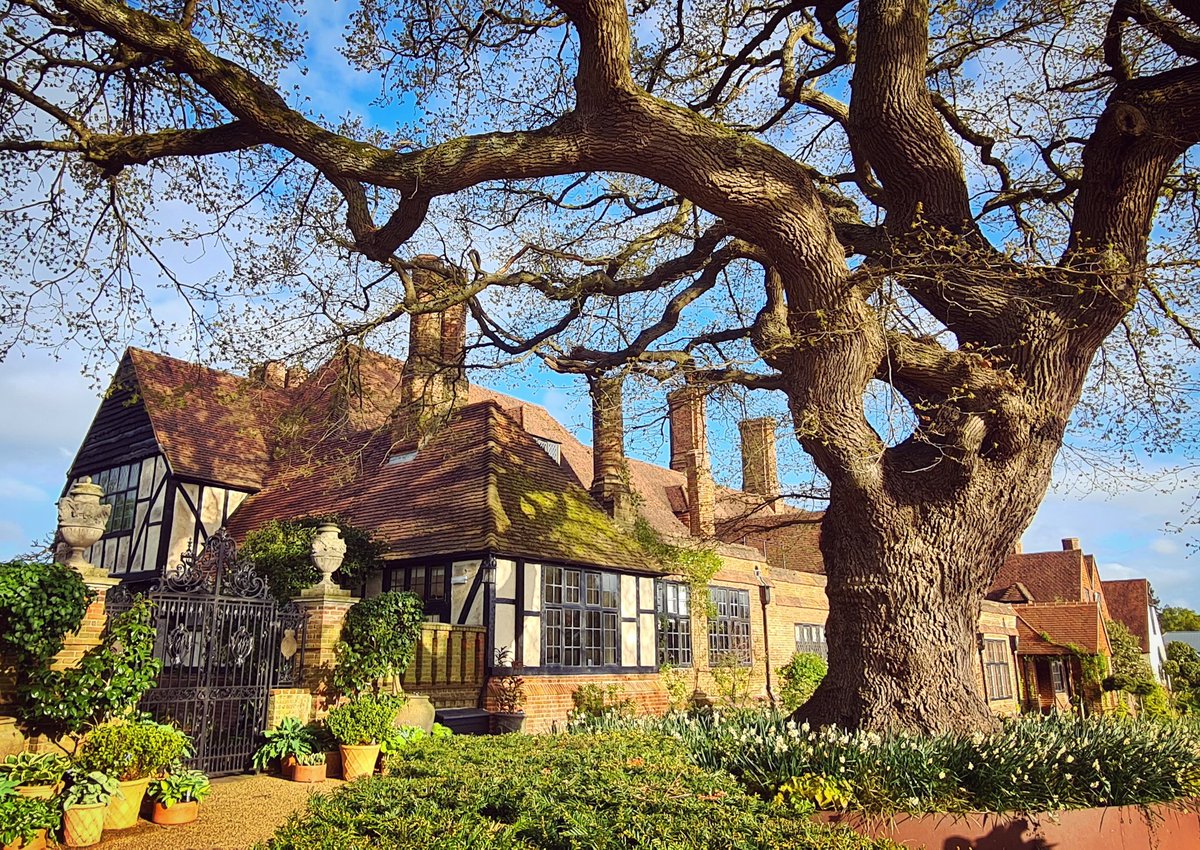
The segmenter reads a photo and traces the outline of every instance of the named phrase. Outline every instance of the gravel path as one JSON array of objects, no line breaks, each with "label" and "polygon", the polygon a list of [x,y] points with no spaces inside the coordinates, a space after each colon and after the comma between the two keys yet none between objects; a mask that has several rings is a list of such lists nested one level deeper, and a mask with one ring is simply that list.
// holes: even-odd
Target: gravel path
[{"label": "gravel path", "polygon": [[201,807],[199,819],[190,825],[163,827],[144,820],[129,830],[105,831],[99,850],[243,850],[257,842],[269,838],[290,813],[304,806],[310,793],[329,790],[341,784],[339,779],[315,785],[290,782],[274,776],[256,775],[214,779],[212,796]]}]

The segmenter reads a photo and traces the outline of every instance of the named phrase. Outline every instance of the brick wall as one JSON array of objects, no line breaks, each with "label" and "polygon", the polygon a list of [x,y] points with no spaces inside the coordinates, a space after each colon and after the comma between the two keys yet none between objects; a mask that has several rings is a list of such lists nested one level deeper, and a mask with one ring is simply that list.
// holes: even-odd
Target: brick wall
[{"label": "brick wall", "polygon": [[[609,675],[524,676],[526,698],[524,705],[525,719],[524,732],[546,732],[556,728],[561,731],[574,704],[572,694],[583,684],[595,684],[602,687],[612,684],[620,685],[623,696],[632,699],[639,713],[664,714],[668,707],[668,699],[661,677],[655,673],[645,674]],[[484,708],[492,711],[496,709],[493,678],[489,680],[485,689]]]},{"label": "brick wall", "polygon": [[289,688],[285,689],[272,689],[268,698],[266,728],[276,728],[285,717],[295,717],[305,724],[312,719],[314,698],[309,690],[302,688]]}]

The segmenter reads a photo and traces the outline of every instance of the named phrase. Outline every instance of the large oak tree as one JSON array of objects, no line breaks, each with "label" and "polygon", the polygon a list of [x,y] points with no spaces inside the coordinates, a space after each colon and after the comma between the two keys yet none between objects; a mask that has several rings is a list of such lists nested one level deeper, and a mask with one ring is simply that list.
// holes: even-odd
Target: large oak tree
[{"label": "large oak tree", "polygon": [[[1177,304],[1193,273],[1196,172],[1186,157],[1200,139],[1200,7],[1195,0],[1010,0],[1004,3],[909,0],[545,0],[358,0],[342,53],[380,88],[379,106],[329,122],[305,105],[299,14],[278,0],[5,0],[0,149],[8,182],[6,269],[35,283],[5,292],[6,317],[37,333],[39,311],[60,296],[67,331],[93,319],[107,289],[125,309],[133,300],[124,260],[155,248],[137,227],[163,199],[191,201],[219,229],[238,218],[234,282],[288,281],[288,296],[348,335],[366,334],[401,316],[468,300],[485,341],[507,356],[532,352],[563,372],[638,374],[782,392],[796,438],[829,484],[821,541],[828,577],[830,674],[800,714],[818,722],[933,731],[980,728],[991,721],[976,682],[976,625],[985,589],[1038,506],[1091,367],[1108,338],[1146,304],[1196,342]],[[901,439],[884,439],[863,402],[881,384],[905,403],[909,427]],[[414,249],[440,237],[463,270],[426,292],[416,268],[445,269]],[[62,292],[83,274],[97,299],[81,311]],[[324,255],[355,273],[315,274]],[[189,297],[218,294],[178,280]]]}]

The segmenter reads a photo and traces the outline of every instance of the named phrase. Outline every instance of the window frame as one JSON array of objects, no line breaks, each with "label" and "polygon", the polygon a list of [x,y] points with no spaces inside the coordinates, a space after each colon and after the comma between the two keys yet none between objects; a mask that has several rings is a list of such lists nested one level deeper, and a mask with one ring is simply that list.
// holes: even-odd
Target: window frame
[{"label": "window frame", "polygon": [[[817,655],[823,659],[828,661],[828,646],[825,631],[825,625],[821,623],[798,622],[794,624],[795,648],[796,653],[807,653]],[[806,639],[802,639],[802,633],[805,634]]]},{"label": "window frame", "polygon": [[614,669],[621,667],[621,644],[620,577],[617,573],[556,565],[545,565],[542,570],[541,651],[542,668],[578,671]]},{"label": "window frame", "polygon": [[1067,669],[1062,659],[1054,657],[1049,659],[1049,669],[1052,688],[1055,694],[1069,694],[1067,680]]},{"label": "window frame", "polygon": [[[709,668],[731,657],[741,666],[753,666],[753,643],[751,626],[749,593],[747,589],[716,586],[709,586],[710,608],[708,622]],[[735,644],[744,641],[744,651],[740,651]],[[736,612],[730,613],[731,607],[736,607]]]},{"label": "window frame", "polygon": [[[691,587],[687,583],[660,579],[655,581],[655,615],[657,631],[657,659],[660,667],[668,665],[674,668],[691,669],[694,664],[693,620],[691,610]],[[672,593],[674,597],[674,611],[669,603]]]},{"label": "window frame", "polygon": [[1014,699],[1014,690],[1012,684],[1011,667],[1009,660],[1011,649],[1009,640],[1002,638],[985,638],[983,640],[983,668],[985,691],[989,701]]},{"label": "window frame", "polygon": [[[92,481],[104,490],[100,504],[110,504],[113,508],[102,537],[108,538],[132,534],[135,530],[143,460],[136,460],[102,470],[91,475]],[[124,481],[124,485],[109,492],[113,475],[123,470],[129,470],[128,478],[117,475],[118,482]],[[129,522],[118,527],[113,526],[114,520],[120,518]]]},{"label": "window frame", "polygon": [[[423,602],[427,618],[436,618],[435,622],[450,623],[451,593],[450,589],[451,565],[446,562],[424,562],[390,567],[384,570],[383,591],[401,591],[413,593]],[[416,585],[415,578],[419,573],[421,577],[419,589]]]}]

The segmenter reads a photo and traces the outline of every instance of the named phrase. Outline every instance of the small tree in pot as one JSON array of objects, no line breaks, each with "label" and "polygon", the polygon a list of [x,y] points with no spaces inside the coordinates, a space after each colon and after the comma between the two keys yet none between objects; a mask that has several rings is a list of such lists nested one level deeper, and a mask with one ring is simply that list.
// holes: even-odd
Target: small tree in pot
[{"label": "small tree in pot", "polygon": [[496,651],[496,673],[491,680],[491,687],[496,707],[493,713],[493,730],[495,734],[516,733],[522,730],[525,718],[523,707],[525,698],[524,679],[518,673],[520,665],[512,664],[510,650],[503,648]]},{"label": "small tree in pot", "polygon": [[364,693],[331,710],[326,720],[330,732],[338,742],[342,758],[343,778],[350,780],[373,773],[380,750],[380,742],[390,734],[402,699],[393,695]]}]

